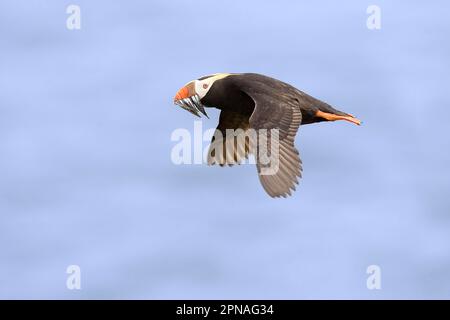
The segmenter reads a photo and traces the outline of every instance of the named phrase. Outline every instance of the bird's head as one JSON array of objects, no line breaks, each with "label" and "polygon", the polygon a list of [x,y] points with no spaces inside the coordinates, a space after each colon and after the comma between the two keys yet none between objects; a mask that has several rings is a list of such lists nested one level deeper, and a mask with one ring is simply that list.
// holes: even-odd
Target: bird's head
[{"label": "bird's head", "polygon": [[225,78],[230,74],[221,73],[202,77],[198,79],[191,81],[181,88],[176,94],[174,98],[174,103],[179,106],[197,116],[200,117],[200,113],[201,113],[208,117],[204,108],[205,107],[202,100],[213,86],[216,81]]}]

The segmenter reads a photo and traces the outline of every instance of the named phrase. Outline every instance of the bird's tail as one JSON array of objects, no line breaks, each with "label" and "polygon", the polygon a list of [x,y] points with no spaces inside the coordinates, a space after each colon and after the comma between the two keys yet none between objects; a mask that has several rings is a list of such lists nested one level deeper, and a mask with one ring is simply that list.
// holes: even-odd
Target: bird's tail
[{"label": "bird's tail", "polygon": [[354,115],[343,112],[334,108],[330,105],[326,103],[312,97],[308,96],[309,104],[308,108],[311,114],[312,118],[310,122],[313,123],[313,122],[330,121],[343,120],[351,122],[357,125],[361,125],[361,121],[354,116]]}]

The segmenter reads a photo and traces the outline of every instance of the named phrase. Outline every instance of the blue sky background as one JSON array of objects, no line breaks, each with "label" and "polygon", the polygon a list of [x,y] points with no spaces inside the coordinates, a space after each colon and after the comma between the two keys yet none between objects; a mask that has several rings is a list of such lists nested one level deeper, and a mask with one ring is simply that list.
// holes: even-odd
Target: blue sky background
[{"label": "blue sky background", "polygon": [[[290,299],[313,298],[450,298],[450,180],[449,105],[450,7],[447,1],[422,2],[400,1],[281,1],[273,2],[249,1],[4,1],[0,2],[0,298],[192,298],[281,298]],[[296,142],[304,163],[304,177],[295,195],[288,199],[271,199],[263,192],[253,166],[221,168],[198,165],[175,166],[170,159],[172,131],[177,128],[193,129],[195,117],[171,104],[175,92],[187,81],[215,72],[258,72],[281,79],[365,121],[361,128],[345,123],[325,123],[301,127]],[[82,29],[78,31],[66,30],[66,8],[70,3],[81,6]],[[73,264],[81,266],[82,291],[71,291],[66,288],[66,267]],[[382,274],[382,290],[366,289],[366,266],[379,264]],[[381,30],[373,31],[366,29],[367,8],[371,3],[381,6]],[[217,125],[218,111],[209,111],[211,120],[203,120],[204,129]]]}]

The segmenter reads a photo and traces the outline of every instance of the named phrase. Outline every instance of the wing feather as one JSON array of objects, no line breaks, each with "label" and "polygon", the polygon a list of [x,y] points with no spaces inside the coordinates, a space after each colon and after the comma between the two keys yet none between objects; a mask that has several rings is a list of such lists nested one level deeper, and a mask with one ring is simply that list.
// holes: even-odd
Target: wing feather
[{"label": "wing feather", "polygon": [[[302,174],[302,164],[299,153],[294,144],[296,134],[302,121],[302,115],[300,110],[299,91],[293,87],[278,80],[255,74],[245,74],[245,76],[230,76],[236,86],[254,101],[254,110],[250,116],[232,110],[222,110],[220,115],[219,122],[208,153],[208,164],[230,165],[238,164],[251,153],[255,155],[256,165],[260,181],[265,191],[272,197],[287,197],[294,191]],[[226,129],[242,129],[240,134],[247,135],[252,128],[257,132],[256,137],[240,140],[233,136],[227,135]],[[261,149],[265,152],[269,156],[270,162],[266,164],[260,156]],[[266,133],[266,139],[260,139],[260,132]],[[276,170],[267,170],[274,166]]]}]

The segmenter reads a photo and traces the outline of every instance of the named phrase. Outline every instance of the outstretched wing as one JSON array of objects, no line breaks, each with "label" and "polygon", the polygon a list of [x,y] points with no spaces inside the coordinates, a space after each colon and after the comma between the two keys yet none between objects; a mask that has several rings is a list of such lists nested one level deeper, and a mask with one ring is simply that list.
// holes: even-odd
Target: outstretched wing
[{"label": "outstretched wing", "polygon": [[[254,154],[260,182],[267,193],[272,197],[285,197],[291,194],[301,176],[302,167],[299,153],[294,145],[295,136],[302,120],[302,115],[300,110],[299,91],[291,86],[275,79],[255,74],[240,74],[229,78],[240,91],[252,99],[254,103],[253,113],[251,115],[229,110],[222,110],[220,115],[219,124],[215,132],[208,154],[208,164],[231,165],[241,162],[250,153]],[[239,130],[233,134],[227,134],[227,129]]]},{"label": "outstretched wing", "polygon": [[248,157],[249,151],[249,145],[250,141],[246,137],[246,133],[249,127],[249,116],[240,113],[227,110],[222,110],[220,114],[218,127],[216,129],[211,142],[208,153],[207,161],[209,165],[219,164],[220,166],[229,165],[240,164],[244,159]]},{"label": "outstretched wing", "polygon": [[[273,97],[262,94],[250,94],[255,101],[255,109],[250,119],[250,126],[259,132],[258,139],[258,150],[263,149],[263,154],[270,154],[269,161],[264,161],[264,166],[261,154],[257,154],[257,165],[258,173],[261,183],[268,194],[273,197],[277,197],[291,195],[291,191],[295,190],[295,186],[301,176],[302,167],[299,153],[294,144],[296,133],[301,123],[302,116],[298,106],[283,102],[274,101]],[[261,139],[261,129],[266,129],[267,131],[262,133],[267,135],[267,139]],[[268,114],[272,116],[267,117]]]},{"label": "outstretched wing", "polygon": [[[249,120],[250,128],[255,129],[258,133],[258,151],[255,155],[257,163],[257,168],[260,181],[266,192],[273,197],[285,197],[291,194],[298,182],[298,178],[301,178],[302,164],[299,153],[294,144],[296,134],[302,120],[298,97],[298,90],[289,85],[274,79],[258,75],[250,75],[252,81],[247,81],[241,82],[240,87],[243,91],[253,99],[255,103],[255,108]],[[262,148],[264,154],[270,154],[270,159],[263,159],[259,153]],[[261,139],[260,132],[266,135],[267,139]]]}]

